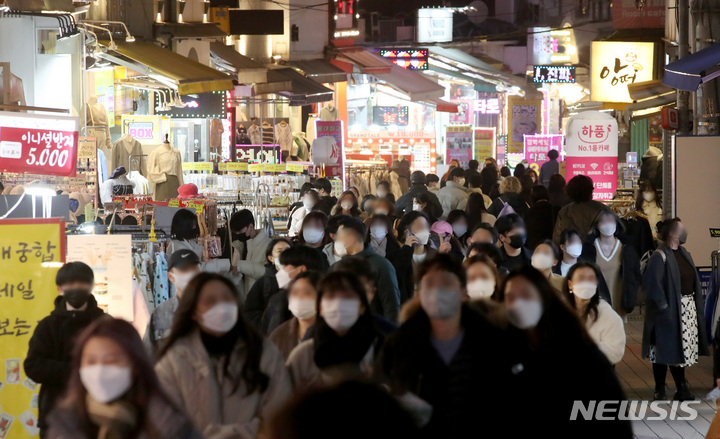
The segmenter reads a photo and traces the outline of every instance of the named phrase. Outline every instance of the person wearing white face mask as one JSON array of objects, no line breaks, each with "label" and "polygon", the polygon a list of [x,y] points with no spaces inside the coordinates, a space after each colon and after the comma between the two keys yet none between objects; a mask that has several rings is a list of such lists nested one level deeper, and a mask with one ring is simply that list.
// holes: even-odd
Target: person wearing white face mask
[{"label": "person wearing white face mask", "polygon": [[467,278],[467,297],[472,301],[484,299],[488,300],[493,298],[500,283],[500,276],[494,262],[487,255],[476,255],[465,260],[463,263]]},{"label": "person wearing white face mask", "polygon": [[348,191],[343,192],[339,198],[337,204],[333,208],[331,212],[331,216],[340,215],[346,215],[354,217],[360,217],[361,213],[362,213],[359,208],[359,202],[354,192],[350,190],[346,190]]},{"label": "person wearing white face mask", "polygon": [[198,439],[202,437],[194,428],[190,419],[173,405],[162,389],[136,329],[129,322],[105,316],[92,324],[76,342],[76,354],[73,359],[67,393],[65,398],[50,415],[48,438],[54,439],[71,438],[78,439],[115,438],[145,438],[152,437],[160,439]]},{"label": "person wearing white face mask", "polygon": [[302,201],[302,205],[295,209],[291,216],[291,225],[288,230],[288,236],[292,238],[299,235],[304,218],[312,211],[319,211],[320,205],[320,198],[316,191],[310,190],[303,195]]},{"label": "person wearing white face mask", "polygon": [[622,319],[605,300],[601,299],[598,293],[598,280],[601,275],[599,270],[595,264],[588,262],[579,262],[571,268],[563,289],[564,295],[577,312],[581,319],[586,325],[589,334],[611,364],[616,364],[621,361],[625,351],[626,337]]},{"label": "person wearing white face mask", "polygon": [[442,188],[438,191],[437,196],[442,206],[443,213],[440,219],[445,220],[450,212],[451,211],[457,209],[463,210],[465,209],[469,194],[469,190],[464,187],[465,181],[465,171],[459,167],[453,169],[450,173],[446,186]]},{"label": "person wearing white face mask", "polygon": [[611,211],[606,209],[600,212],[593,223],[587,242],[583,249],[582,259],[595,263],[600,269],[609,294],[611,304],[614,310],[623,317],[634,309],[641,280],[640,265],[637,253],[633,246],[626,243],[620,238],[624,236],[625,227],[618,217]]},{"label": "person wearing white face mask", "polygon": [[329,236],[326,236],[325,230],[327,226],[328,220],[327,216],[321,211],[315,211],[309,213],[303,220],[296,240],[298,244],[304,245],[317,250],[320,253],[322,249],[330,240]]},{"label": "person wearing white face mask", "polygon": [[652,232],[653,238],[657,237],[657,225],[663,218],[662,201],[655,188],[648,180],[640,184],[635,205],[635,210],[647,217]]},{"label": "person wearing white face mask", "polygon": [[268,337],[278,348],[286,359],[295,347],[308,337],[308,330],[316,321],[316,307],[317,291],[321,276],[319,272],[307,271],[299,274],[292,280],[287,289],[288,293],[288,310],[292,313],[293,317],[276,328]]},{"label": "person wearing white face mask", "polygon": [[571,267],[576,263],[577,263],[582,254],[583,248],[582,240],[578,232],[573,229],[567,229],[561,232],[559,244],[562,254],[562,258],[559,264],[554,267],[553,271],[561,276],[566,277]]},{"label": "person wearing white face mask", "polygon": [[301,392],[311,387],[328,386],[339,381],[356,378],[368,378],[373,375],[378,354],[377,350],[382,345],[384,337],[374,326],[366,293],[362,284],[356,276],[350,273],[339,271],[330,273],[320,282],[317,301],[317,320],[312,339],[300,343],[291,353],[287,361],[295,392]]},{"label": "person wearing white face mask", "polygon": [[256,281],[246,298],[244,305],[244,311],[250,322],[256,329],[262,331],[262,318],[265,311],[271,298],[280,291],[277,279],[277,274],[282,268],[280,261],[280,257],[283,252],[292,247],[291,242],[284,238],[275,238],[269,243],[266,253],[267,262],[265,275]]},{"label": "person wearing white face mask", "polygon": [[410,212],[402,217],[398,225],[398,236],[401,236],[403,240],[403,245],[392,260],[392,263],[397,271],[398,285],[400,289],[401,297],[401,303],[404,303],[415,295],[416,285],[414,281],[419,265],[424,261],[433,257],[437,254],[437,250],[431,248],[429,243],[430,235],[430,227],[428,217],[422,212]]},{"label": "person wearing white face mask", "polygon": [[271,341],[264,340],[250,325],[240,310],[239,296],[236,287],[224,277],[208,273],[200,273],[193,282],[192,288],[185,292],[178,307],[176,324],[160,354],[160,358],[155,368],[163,387],[173,403],[190,416],[195,426],[205,438],[256,437],[275,412],[291,398],[291,385],[282,355]]},{"label": "person wearing white face mask", "polygon": [[559,251],[556,245],[551,240],[546,240],[539,243],[534,250],[531,260],[531,265],[547,277],[551,284],[558,292],[562,291],[565,279],[561,276],[553,272],[553,267],[557,265],[558,261],[558,255]]},{"label": "person wearing white face mask", "polygon": [[571,420],[570,414],[576,401],[602,400],[625,400],[623,390],[610,364],[590,336],[574,310],[569,307],[566,300],[557,293],[543,274],[528,265],[512,270],[501,287],[501,299],[505,305],[511,325],[521,331],[522,340],[515,341],[513,349],[516,364],[512,366],[514,377],[512,387],[519,389],[533,388],[533,392],[543,392],[543,403],[535,407],[513,433],[518,437],[531,437],[539,425],[552,425],[556,435],[562,437],[616,437],[633,438],[630,421],[614,417],[612,422],[576,420]]},{"label": "person wearing white face mask", "polygon": [[392,222],[387,215],[374,214],[368,223],[369,227],[369,233],[366,239],[366,245],[370,246],[376,254],[385,258],[392,262],[400,249],[400,245],[392,230]]},{"label": "person wearing white face mask", "polygon": [[[411,302],[414,310],[395,333],[389,336],[384,345],[380,364],[391,388],[400,396],[411,393],[433,406],[430,422],[424,426],[422,437],[443,438],[461,438],[477,428],[476,414],[481,413],[498,426],[509,420],[509,414],[499,407],[510,399],[507,389],[511,379],[511,341],[506,330],[494,325],[487,314],[480,311],[480,307],[464,304],[466,275],[461,266],[449,255],[441,254],[423,263],[418,270],[419,292]],[[489,398],[480,397],[479,392],[493,396]]]},{"label": "person wearing white face mask", "polygon": [[156,307],[152,314],[148,325],[148,329],[145,333],[145,341],[153,353],[157,353],[160,344],[169,334],[172,326],[173,318],[178,306],[179,301],[188,285],[195,275],[201,271],[200,259],[194,251],[187,249],[181,249],[171,254],[168,266],[168,279],[175,287],[176,295]]}]

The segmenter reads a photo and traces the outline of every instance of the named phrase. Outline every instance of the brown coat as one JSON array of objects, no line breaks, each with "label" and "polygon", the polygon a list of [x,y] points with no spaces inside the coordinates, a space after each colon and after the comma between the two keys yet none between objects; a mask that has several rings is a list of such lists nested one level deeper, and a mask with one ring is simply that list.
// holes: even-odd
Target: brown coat
[{"label": "brown coat", "polygon": [[[156,366],[156,371],[165,390],[169,397],[190,416],[195,426],[206,439],[255,439],[267,420],[271,418],[277,410],[283,406],[291,396],[291,386],[290,379],[281,354],[273,344],[268,342],[263,343],[263,351],[260,364],[261,370],[270,378],[268,388],[263,392],[257,391],[248,395],[244,383],[232,394],[232,382],[223,378],[223,361],[211,360],[197,330],[176,342]],[[234,374],[239,374],[245,358],[245,344],[240,340],[232,354],[231,369]]]},{"label": "brown coat", "polygon": [[293,318],[285,322],[276,328],[269,336],[269,340],[273,342],[283,355],[286,360],[294,348],[298,346],[300,342],[299,327],[299,320],[294,316]]}]

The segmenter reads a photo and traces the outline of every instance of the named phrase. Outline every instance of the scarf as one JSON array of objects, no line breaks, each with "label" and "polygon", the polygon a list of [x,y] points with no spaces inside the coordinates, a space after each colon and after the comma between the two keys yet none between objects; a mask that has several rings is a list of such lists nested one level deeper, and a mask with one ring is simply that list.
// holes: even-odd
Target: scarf
[{"label": "scarf", "polygon": [[366,310],[365,314],[359,317],[357,321],[345,336],[340,337],[333,329],[329,327],[322,317],[318,316],[315,333],[313,338],[315,350],[314,361],[320,369],[349,363],[358,365],[365,356],[378,335],[373,323],[370,311]]},{"label": "scarf", "polygon": [[380,256],[385,257],[386,255],[387,241],[387,237],[386,237],[381,241],[379,242],[374,239],[370,239],[370,245],[373,250],[377,254]]},{"label": "scarf", "polygon": [[88,393],[86,399],[88,415],[91,423],[99,428],[97,439],[123,439],[132,438],[138,426],[139,418],[139,414],[134,405],[126,401],[120,400],[114,401],[106,404],[96,401]]}]

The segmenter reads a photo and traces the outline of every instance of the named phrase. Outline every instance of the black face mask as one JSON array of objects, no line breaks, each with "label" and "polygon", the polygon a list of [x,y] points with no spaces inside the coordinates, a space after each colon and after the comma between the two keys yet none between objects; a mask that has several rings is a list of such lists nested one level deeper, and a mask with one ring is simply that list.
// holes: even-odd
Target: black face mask
[{"label": "black face mask", "polygon": [[516,249],[520,249],[525,244],[526,240],[526,235],[523,233],[519,233],[510,237],[510,240],[509,245],[514,248]]},{"label": "black face mask", "polygon": [[249,237],[246,233],[239,233],[237,234],[233,234],[233,240],[236,240],[244,243],[244,242],[248,241]]},{"label": "black face mask", "polygon": [[678,239],[680,244],[683,245],[686,243],[688,235],[687,230],[683,230],[681,234],[679,235]]},{"label": "black face mask", "polygon": [[80,308],[87,303],[89,297],[91,293],[89,290],[84,289],[80,288],[64,290],[64,297],[67,303],[71,306],[76,309]]}]

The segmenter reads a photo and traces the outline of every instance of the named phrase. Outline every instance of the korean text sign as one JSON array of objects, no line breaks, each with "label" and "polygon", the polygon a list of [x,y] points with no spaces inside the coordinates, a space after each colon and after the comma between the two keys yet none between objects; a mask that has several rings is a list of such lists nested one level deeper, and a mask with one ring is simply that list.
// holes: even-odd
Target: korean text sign
[{"label": "korean text sign", "polygon": [[55,281],[57,271],[64,261],[65,249],[65,224],[59,219],[29,219],[25,220],[0,220],[0,258],[3,264],[3,274],[0,278],[0,358],[5,372],[0,378],[0,437],[22,439],[38,436],[37,419],[39,385],[35,383],[24,374],[23,363],[27,354],[29,342],[39,321],[50,314],[54,307],[54,299],[58,296]]},{"label": "korean text sign", "polygon": [[495,157],[495,140],[496,128],[474,128],[474,158],[481,162],[488,157]]},{"label": "korean text sign", "polygon": [[596,111],[587,111],[572,117],[567,124],[567,135],[565,149],[566,177],[568,181],[576,175],[585,175],[593,179],[595,189],[592,198],[599,200],[607,200],[612,199],[617,188],[618,176],[617,172],[618,164],[618,135],[617,122],[612,116]]},{"label": "korean text sign", "polygon": [[335,121],[316,121],[316,138],[313,142],[312,149],[312,161],[316,164],[325,164],[325,172],[327,177],[340,177],[344,182],[344,169],[343,128],[342,121],[337,120]]},{"label": "korean text sign", "polygon": [[542,104],[542,100],[527,100],[511,95],[508,99],[508,105],[509,109],[508,116],[508,136],[507,153],[522,153],[524,145],[524,136],[539,133],[542,127],[541,122]]},{"label": "korean text sign", "polygon": [[549,151],[553,149],[562,154],[563,140],[563,135],[526,135],[524,138],[524,146],[525,158],[529,163],[531,168],[538,172],[541,166],[549,160],[547,155]]},{"label": "korean text sign", "polygon": [[9,172],[64,176],[74,177],[76,173],[78,138],[78,119],[73,117],[29,115],[5,112],[0,112],[0,171]]},{"label": "korean text sign", "polygon": [[446,126],[446,143],[447,147],[446,156],[446,163],[449,163],[453,160],[458,160],[462,167],[467,168],[469,162],[473,157],[473,127],[468,125],[451,126]]},{"label": "korean text sign", "polygon": [[630,84],[653,80],[654,76],[654,43],[597,41],[592,43],[591,82],[591,100],[601,102],[613,102],[628,103],[632,102],[627,87]]}]

